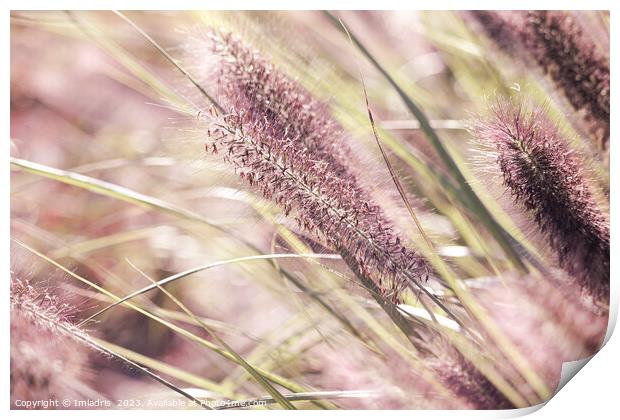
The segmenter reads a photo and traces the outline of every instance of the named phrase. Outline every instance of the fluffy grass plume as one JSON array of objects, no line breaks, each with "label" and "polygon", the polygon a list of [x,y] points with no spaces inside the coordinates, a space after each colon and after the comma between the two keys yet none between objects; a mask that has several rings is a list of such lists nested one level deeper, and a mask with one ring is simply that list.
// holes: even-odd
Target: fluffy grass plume
[{"label": "fluffy grass plume", "polygon": [[216,66],[220,98],[226,113],[214,112],[214,121],[208,134],[209,140],[206,147],[209,152],[223,154],[226,161],[233,165],[240,176],[259,189],[265,197],[274,201],[288,214],[294,212],[295,219],[302,228],[318,236],[340,253],[355,272],[372,279],[381,297],[397,302],[400,293],[405,287],[418,286],[429,276],[430,268],[426,260],[414,249],[407,247],[379,206],[373,201],[347,165],[349,159],[342,129],[329,115],[325,105],[316,100],[298,84],[288,78],[255,51],[231,35],[212,32],[209,38],[211,50],[218,58]]},{"label": "fluffy grass plume", "polygon": [[483,33],[495,43],[500,50],[530,67],[536,67],[552,81],[555,87],[583,120],[583,126],[591,138],[601,150],[608,149],[610,130],[610,75],[609,58],[600,52],[586,31],[570,12],[562,11],[472,11],[465,14],[473,20]]},{"label": "fluffy grass plume", "polygon": [[509,54],[517,52],[519,48],[519,28],[502,14],[511,12],[505,12],[486,10],[475,10],[473,11],[465,12],[464,16],[476,22],[476,26],[503,51]]},{"label": "fluffy grass plume", "polygon": [[[212,51],[219,57],[217,75],[220,98],[227,112],[210,131],[211,142],[206,149],[215,153],[223,151],[225,160],[232,164],[243,178],[261,190],[264,196],[277,202],[286,213],[293,212],[300,226],[324,239],[327,244],[337,250],[354,273],[366,285],[374,283],[381,298],[397,302],[402,289],[425,280],[431,269],[418,252],[405,246],[380,207],[371,200],[351,169],[351,155],[347,149],[344,131],[329,114],[326,105],[316,100],[298,84],[287,77],[255,51],[230,34],[211,33]],[[449,367],[442,365],[438,368],[440,379],[460,398],[476,408],[512,407],[511,403],[471,364],[452,347]],[[418,342],[425,350],[438,351],[431,344]],[[389,315],[398,316],[394,309]]]},{"label": "fluffy grass plume", "polygon": [[610,254],[609,221],[605,213],[599,208],[592,193],[578,155],[567,147],[567,142],[553,122],[545,116],[543,110],[520,102],[508,101],[499,101],[492,108],[492,118],[479,122],[472,130],[478,139],[495,152],[504,183],[513,196],[515,201],[531,214],[540,229],[559,258],[560,265],[577,279],[581,287],[596,298],[607,300],[609,293],[609,264]]},{"label": "fluffy grass plume", "polygon": [[[70,400],[86,398],[88,389],[84,384],[84,373],[88,371],[88,349],[72,339],[69,332],[82,333],[69,321],[72,312],[70,307],[51,294],[39,292],[25,280],[12,275],[10,295],[10,324],[11,346],[10,369],[11,382],[10,395],[12,408],[24,408],[16,405],[16,401],[42,401],[70,399]],[[53,406],[31,407],[42,409],[52,408],[64,408]]]},{"label": "fluffy grass plume", "polygon": [[527,50],[542,69],[554,82],[556,87],[564,96],[577,112],[582,110],[590,135],[599,142],[599,147],[607,149],[609,140],[610,98],[610,78],[609,59],[601,54],[591,40],[569,12],[557,11],[531,11],[527,13],[522,32],[523,42]]},{"label": "fluffy grass plume", "polygon": [[488,379],[457,351],[450,347],[447,347],[445,352],[440,357],[430,360],[429,363],[442,381],[451,389],[455,396],[464,402],[471,409],[481,410],[498,409],[511,409],[515,407]]}]

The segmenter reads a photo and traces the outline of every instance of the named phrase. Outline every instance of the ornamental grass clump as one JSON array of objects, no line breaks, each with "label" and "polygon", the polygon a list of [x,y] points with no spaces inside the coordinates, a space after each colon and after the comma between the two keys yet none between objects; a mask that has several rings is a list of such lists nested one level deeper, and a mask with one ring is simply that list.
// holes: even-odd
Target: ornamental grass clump
[{"label": "ornamental grass clump", "polygon": [[[594,355],[603,342],[609,314],[609,68],[607,12],[490,11],[361,13],[353,11],[116,13],[12,12],[11,77],[11,240],[33,270],[27,281],[13,273],[11,291],[11,400],[16,401],[104,401],[107,408],[317,409],[509,409],[535,406],[550,400],[560,380],[564,362]],[[467,148],[464,116],[483,110],[491,116],[476,119],[472,131],[486,151],[478,153]],[[490,106],[486,98],[511,93],[525,99]],[[492,42],[471,35],[469,24]],[[48,274],[61,269],[66,279]]]},{"label": "ornamental grass clump", "polygon": [[352,169],[352,158],[343,128],[330,116],[326,105],[313,98],[303,87],[283,74],[257,52],[244,44],[232,35],[213,32],[209,34],[210,50],[214,56],[215,70],[209,72],[218,86],[217,106],[210,110],[207,149],[210,153],[222,155],[249,184],[259,189],[265,198],[272,200],[281,207],[286,215],[292,214],[302,229],[314,234],[336,250],[357,277],[405,333],[413,337],[416,348],[430,360],[438,360],[437,371],[441,380],[459,397],[475,408],[514,407],[476,368],[450,346],[450,357],[437,356],[437,352],[443,353],[428,339],[436,334],[429,330],[420,335],[392,304],[400,302],[402,290],[409,288],[418,293],[429,293],[422,284],[432,272],[430,265],[420,253],[405,244],[379,205],[374,202]]}]

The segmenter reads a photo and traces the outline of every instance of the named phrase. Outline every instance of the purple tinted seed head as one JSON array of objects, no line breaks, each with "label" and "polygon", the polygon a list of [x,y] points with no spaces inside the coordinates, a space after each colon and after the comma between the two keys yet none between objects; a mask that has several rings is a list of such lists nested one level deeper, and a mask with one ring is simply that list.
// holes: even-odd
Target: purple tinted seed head
[{"label": "purple tinted seed head", "polygon": [[448,346],[444,354],[439,357],[429,360],[429,364],[439,378],[456,396],[464,401],[473,409],[481,410],[500,409],[511,409],[515,408],[514,404],[509,400],[470,362],[464,358],[462,354],[455,350],[452,346]]},{"label": "purple tinted seed head", "polygon": [[[351,168],[352,158],[346,145],[346,133],[329,114],[326,106],[312,97],[302,86],[291,80],[255,51],[231,35],[212,33],[209,37],[211,53],[215,55],[215,76],[224,113],[213,112],[209,124],[207,151],[221,155],[243,179],[262,192],[263,196],[277,203],[287,215],[291,214],[302,228],[322,239],[324,243],[338,252],[352,271],[394,321],[416,344],[423,355],[433,353],[432,344],[428,344],[390,301],[397,302],[403,289],[413,285],[420,287],[431,271],[429,264],[416,250],[406,246],[379,205],[374,202]],[[467,373],[462,380],[448,380],[448,385],[465,387],[473,406],[492,408],[503,407],[505,403],[498,391],[476,369],[462,359],[455,359],[453,365]],[[490,390],[492,396],[473,397],[475,393]]]},{"label": "purple tinted seed head", "polygon": [[518,57],[531,68],[538,68],[551,79],[554,85],[582,120],[582,124],[585,130],[600,149],[608,149],[610,130],[609,126],[610,112],[610,85],[609,58],[599,50],[591,38],[570,12],[560,11],[472,11],[465,13],[496,45],[499,49],[512,57]]},{"label": "purple tinted seed head", "polygon": [[559,258],[560,265],[578,280],[580,285],[594,297],[605,300],[609,299],[609,221],[596,203],[578,156],[568,148],[567,141],[540,108],[536,109],[528,105],[506,101],[501,101],[492,107],[493,117],[479,123],[472,129],[477,138],[496,153],[497,161],[502,173],[504,184],[511,192],[515,201],[531,213],[540,229]]},{"label": "purple tinted seed head", "polygon": [[604,150],[608,147],[609,137],[610,99],[610,75],[608,58],[600,53],[590,38],[586,35],[581,27],[568,12],[558,11],[531,11],[526,14],[525,22],[521,31],[524,46],[536,62],[551,79],[576,111],[583,111],[588,131]]},{"label": "purple tinted seed head", "polygon": [[420,282],[426,279],[430,272],[429,264],[418,252],[405,246],[389,220],[359,182],[348,164],[350,159],[346,145],[344,130],[330,117],[325,105],[316,100],[302,87],[279,71],[259,54],[229,34],[212,33],[210,37],[211,49],[216,58],[217,78],[221,99],[227,114],[218,116],[211,121],[209,151],[220,153],[249,184],[259,189],[265,197],[274,201],[288,214],[293,212],[298,225],[322,238],[328,245],[348,257],[344,259],[355,272],[373,279],[377,290],[383,297],[397,302],[401,291],[413,281]]},{"label": "purple tinted seed head", "polygon": [[84,334],[71,323],[72,308],[60,302],[58,298],[46,292],[40,292],[30,285],[28,281],[19,278],[12,274],[10,294],[10,334],[11,338],[10,365],[11,384],[10,389],[12,408],[17,400],[28,401],[45,401],[53,399],[81,399],[84,395],[84,375],[88,365],[88,357],[83,346],[72,339],[70,332]]},{"label": "purple tinted seed head", "polygon": [[351,158],[351,153],[346,143],[344,132],[341,127],[330,115],[327,104],[317,100],[298,83],[276,69],[274,65],[231,34],[212,32],[209,37],[212,44],[212,49],[220,58],[216,76],[220,92],[225,100],[239,108],[250,110],[269,121],[269,128],[277,135],[285,135],[297,142],[297,146],[306,148],[329,165],[331,170],[338,174],[347,172],[346,164]]},{"label": "purple tinted seed head", "polygon": [[503,14],[511,12],[506,12],[483,10],[471,10],[473,11],[464,12],[465,16],[475,21],[477,25],[486,36],[496,44],[499,49],[505,53],[510,54],[517,52],[519,47],[519,31],[515,23],[509,19]]}]

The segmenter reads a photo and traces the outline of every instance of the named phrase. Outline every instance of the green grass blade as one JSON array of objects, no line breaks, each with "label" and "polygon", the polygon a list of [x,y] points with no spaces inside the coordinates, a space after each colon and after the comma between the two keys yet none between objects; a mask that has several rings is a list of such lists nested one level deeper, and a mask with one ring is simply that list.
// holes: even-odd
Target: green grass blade
[{"label": "green grass blade", "polygon": [[[356,36],[351,31],[349,34],[353,42],[366,57],[385,78],[396,91],[401,99],[420,124],[421,128],[441,158],[467,198],[469,206],[475,212],[480,215],[480,219],[493,235],[506,254],[519,269],[525,271],[526,267],[521,260],[519,253],[514,249],[513,245],[508,238],[505,231],[499,226],[490,213],[479,199],[459,169],[456,163],[431,125],[429,120],[423,112],[407,94],[389,73],[376,59]],[[344,31],[339,20],[329,12],[325,12],[331,22],[337,27],[339,31]]]},{"label": "green grass blade", "polygon": [[279,403],[284,409],[294,410],[297,408],[289,401],[262,375],[230,346],[212,329],[198,317],[193,314],[186,306],[171,293],[162,287],[162,285],[146,276],[153,284],[153,286],[157,288],[165,294],[184,312],[193,319],[227,351],[235,358],[236,362],[246,370],[272,397],[275,401]]},{"label": "green grass blade", "polygon": [[181,279],[193,274],[213,268],[225,265],[243,262],[261,260],[267,260],[281,258],[317,258],[340,259],[340,255],[328,254],[306,254],[302,255],[296,254],[269,254],[265,255],[260,255],[243,257],[220,261],[200,266],[178,273],[160,280],[155,283],[138,290],[126,296],[98,311],[80,323],[84,324],[99,316],[105,312],[133,298],[165,285]]},{"label": "green grass blade", "polygon": [[71,171],[67,171],[54,168],[44,165],[17,158],[11,157],[10,160],[11,165],[27,172],[81,188],[101,195],[113,198],[149,209],[153,209],[187,219],[205,223],[211,226],[216,226],[198,214],[166,202],[162,200],[139,193],[130,189]]}]

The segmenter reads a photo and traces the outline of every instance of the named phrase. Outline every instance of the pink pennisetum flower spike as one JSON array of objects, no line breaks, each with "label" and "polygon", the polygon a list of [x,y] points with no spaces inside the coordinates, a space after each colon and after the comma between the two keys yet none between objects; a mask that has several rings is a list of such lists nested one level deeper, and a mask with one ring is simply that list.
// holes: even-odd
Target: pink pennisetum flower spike
[{"label": "pink pennisetum flower spike", "polygon": [[568,11],[529,11],[526,16],[521,32],[524,46],[537,64],[553,81],[556,87],[563,95],[576,111],[582,111],[588,133],[599,143],[600,148],[607,149],[610,135],[610,71],[608,58],[602,55],[581,27]]},{"label": "pink pennisetum flower spike", "polygon": [[17,400],[26,401],[70,400],[81,399],[87,395],[82,392],[86,388],[84,373],[88,371],[88,355],[85,347],[72,338],[73,333],[84,334],[70,322],[71,308],[49,293],[43,293],[37,290],[27,281],[12,275],[10,295],[10,319],[11,351],[10,363],[11,385],[10,389],[12,407],[20,408],[14,405]]},{"label": "pink pennisetum flower spike", "polygon": [[524,104],[507,101],[501,101],[492,107],[493,115],[490,119],[477,123],[473,129],[474,136],[494,152],[502,175],[504,184],[510,190],[515,201],[531,214],[553,250],[559,257],[560,265],[578,281],[582,288],[597,299],[607,300],[609,296],[609,269],[610,247],[608,218],[598,206],[577,154],[568,148],[568,142],[541,109]]},{"label": "pink pennisetum flower spike", "polygon": [[282,73],[255,51],[231,35],[214,32],[210,34],[210,48],[216,59],[215,71],[220,97],[227,114],[212,118],[207,151],[223,154],[225,160],[233,166],[239,175],[284,209],[286,214],[293,213],[298,224],[304,229],[320,237],[331,247],[348,255],[347,262],[354,270],[373,280],[379,293],[388,300],[397,301],[402,290],[415,282],[418,286],[427,278],[431,270],[426,260],[414,249],[407,247],[389,220],[360,183],[351,168],[343,129],[329,114],[324,105],[312,97],[305,89]]}]

